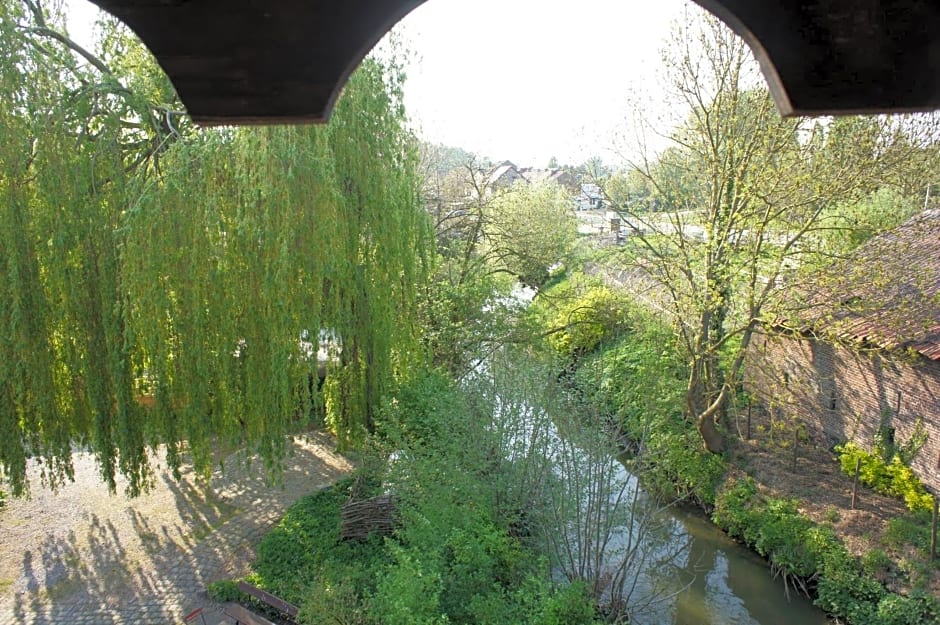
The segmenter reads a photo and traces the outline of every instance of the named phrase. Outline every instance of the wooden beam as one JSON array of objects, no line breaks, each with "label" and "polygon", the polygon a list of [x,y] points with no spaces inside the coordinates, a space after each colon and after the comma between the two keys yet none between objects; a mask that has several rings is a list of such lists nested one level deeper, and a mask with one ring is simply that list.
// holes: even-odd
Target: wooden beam
[{"label": "wooden beam", "polygon": [[235,619],[236,625],[274,625],[272,622],[264,618],[249,611],[243,607],[237,604],[229,604],[223,609],[223,613],[232,618]]}]

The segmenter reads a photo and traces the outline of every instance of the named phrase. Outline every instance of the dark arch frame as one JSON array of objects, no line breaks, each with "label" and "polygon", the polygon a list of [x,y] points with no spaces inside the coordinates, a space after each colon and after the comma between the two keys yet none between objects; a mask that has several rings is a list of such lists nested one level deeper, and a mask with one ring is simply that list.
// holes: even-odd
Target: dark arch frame
[{"label": "dark arch frame", "polygon": [[[348,76],[393,25],[426,0],[91,0],[127,23],[153,52],[196,121],[202,124],[231,124],[313,122],[326,120]],[[926,0],[694,0],[729,25],[753,49],[779,109],[785,116],[930,110],[940,108],[940,4]]]}]

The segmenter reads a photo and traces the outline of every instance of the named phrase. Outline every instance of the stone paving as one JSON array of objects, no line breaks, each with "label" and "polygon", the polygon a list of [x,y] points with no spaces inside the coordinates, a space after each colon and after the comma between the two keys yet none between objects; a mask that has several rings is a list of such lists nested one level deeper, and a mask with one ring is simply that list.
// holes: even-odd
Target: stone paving
[{"label": "stone paving", "polygon": [[204,591],[209,582],[244,575],[254,558],[254,546],[294,500],[336,480],[353,469],[349,461],[333,452],[333,441],[319,433],[295,442],[280,485],[266,485],[259,464],[232,467],[223,475],[215,475],[206,487],[186,476],[180,481],[158,472],[153,491],[135,500],[103,495],[92,462],[76,462],[76,482],[95,481],[90,485],[67,487],[55,495],[44,493],[28,501],[11,501],[0,513],[0,554],[0,625],[150,625],[183,623],[183,616],[202,606],[206,625],[222,623],[221,606],[208,599]]}]

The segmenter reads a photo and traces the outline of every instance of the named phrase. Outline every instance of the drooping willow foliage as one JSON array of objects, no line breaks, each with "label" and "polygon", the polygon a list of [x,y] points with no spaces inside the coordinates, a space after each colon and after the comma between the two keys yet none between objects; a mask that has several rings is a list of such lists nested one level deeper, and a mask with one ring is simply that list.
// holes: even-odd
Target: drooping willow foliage
[{"label": "drooping willow foliage", "polygon": [[71,451],[86,447],[98,457],[102,477],[113,490],[117,473],[127,477],[129,493],[138,493],[151,479],[147,450],[165,444],[168,465],[178,469],[186,451],[197,469],[209,469],[215,449],[242,446],[260,453],[269,469],[277,470],[285,452],[286,434],[303,424],[317,401],[317,347],[326,336],[332,353],[323,390],[327,419],[344,445],[354,442],[372,427],[377,404],[388,384],[414,354],[410,318],[426,229],[417,205],[414,154],[401,103],[401,75],[393,63],[370,59],[352,76],[328,126],[208,130],[161,144],[142,169],[127,147],[128,110],[102,114],[92,107],[114,108],[114,98],[84,97],[81,84],[67,90],[53,60],[37,54],[16,28],[15,6],[0,16],[0,268],[0,466],[15,495],[25,491],[27,458],[39,458],[45,481],[54,486],[71,475]]}]

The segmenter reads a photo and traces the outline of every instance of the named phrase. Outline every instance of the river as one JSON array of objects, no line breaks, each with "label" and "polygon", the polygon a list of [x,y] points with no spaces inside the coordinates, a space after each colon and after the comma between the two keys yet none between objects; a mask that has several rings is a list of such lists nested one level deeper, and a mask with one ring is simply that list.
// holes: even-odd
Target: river
[{"label": "river", "polygon": [[[632,540],[639,543],[632,558],[638,565],[623,576],[623,584],[631,586],[625,591],[631,622],[637,625],[821,625],[828,623],[826,615],[806,598],[791,590],[788,596],[781,579],[774,579],[766,562],[752,551],[729,538],[697,510],[676,506],[661,507],[649,501],[638,480],[619,463],[615,467],[614,484],[623,479],[626,493],[618,498],[640,512],[630,517],[629,525],[613,525],[609,532],[610,538],[603,550],[605,554],[604,566],[614,570]],[[653,515],[657,519],[651,523],[645,515]]]},{"label": "river", "polygon": [[[666,513],[670,517],[676,543],[686,545],[678,560],[679,576],[664,576],[660,581],[674,584],[675,595],[633,615],[633,621],[639,625],[823,625],[828,622],[825,614],[804,597],[792,592],[788,598],[781,580],[772,577],[767,563],[755,553],[732,540],[697,511],[671,507]],[[647,576],[656,578],[656,571],[648,571]]]},{"label": "river", "polygon": [[[767,563],[749,549],[730,539],[697,510],[661,504],[643,492],[642,483],[628,470],[629,460],[618,457],[617,448],[598,420],[591,425],[591,407],[577,407],[557,395],[556,376],[544,372],[535,376],[528,363],[492,354],[478,367],[474,387],[490,386],[494,399],[494,429],[505,431],[505,457],[516,460],[537,453],[557,479],[548,497],[554,521],[544,533],[548,552],[553,554],[556,578],[608,579],[601,598],[623,597],[632,623],[641,625],[824,625],[829,622],[824,612],[794,591],[787,593],[782,580],[773,578]],[[522,303],[531,300],[531,293],[517,293],[513,298]]]}]

